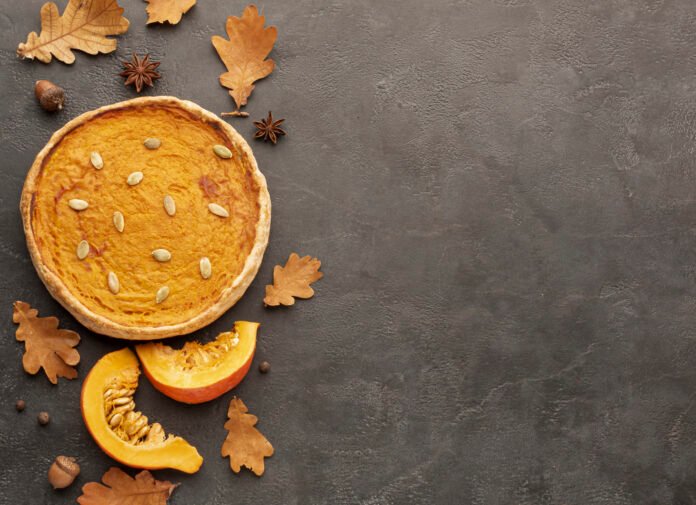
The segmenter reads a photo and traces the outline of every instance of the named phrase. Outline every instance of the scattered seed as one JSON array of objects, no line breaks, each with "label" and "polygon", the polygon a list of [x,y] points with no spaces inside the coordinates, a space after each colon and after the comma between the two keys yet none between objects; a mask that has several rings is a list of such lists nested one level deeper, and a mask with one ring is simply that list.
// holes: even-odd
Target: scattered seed
[{"label": "scattered seed", "polygon": [[124,217],[122,213],[119,211],[115,211],[113,215],[113,223],[118,232],[122,232],[124,231],[125,223]]},{"label": "scattered seed", "polygon": [[38,423],[43,426],[47,425],[50,421],[50,417],[48,413],[44,411],[43,411],[38,414],[37,419]]},{"label": "scattered seed", "polygon": [[212,274],[212,266],[210,261],[208,257],[202,257],[199,263],[200,273],[203,279],[209,279]]},{"label": "scattered seed", "polygon": [[143,179],[143,173],[140,171],[137,171],[133,172],[128,176],[127,181],[128,185],[133,186],[139,184]]},{"label": "scattered seed", "polygon": [[232,153],[226,146],[220,145],[214,145],[213,148],[214,153],[219,157],[224,159],[228,159],[232,158]]},{"label": "scattered seed", "polygon": [[262,361],[259,365],[259,372],[263,374],[265,374],[269,372],[271,367],[270,363],[266,361]]},{"label": "scattered seed", "polygon": [[104,164],[103,160],[100,154],[100,153],[95,151],[90,154],[90,159],[91,163],[95,169],[100,170],[103,168]]},{"label": "scattered seed", "polygon": [[164,198],[163,202],[166,213],[170,216],[174,216],[176,212],[176,205],[174,200],[170,195],[166,195]]},{"label": "scattered seed", "polygon": [[207,205],[210,211],[210,212],[217,216],[225,218],[229,217],[229,214],[227,210],[223,207],[218,204],[214,203],[211,203]]},{"label": "scattered seed", "polygon": [[120,286],[119,280],[117,276],[114,272],[109,272],[107,278],[107,284],[109,289],[113,294],[117,294],[119,292]]},{"label": "scattered seed", "polygon": [[85,240],[83,240],[78,244],[76,253],[78,258],[78,259],[83,260],[86,258],[89,253],[90,249],[89,243]]},{"label": "scattered seed", "polygon": [[161,286],[163,287],[159,288],[156,294],[156,302],[157,304],[161,303],[167,298],[169,294],[169,290],[168,286]]},{"label": "scattered seed", "polygon": [[161,143],[160,139],[156,138],[147,138],[144,142],[144,146],[148,149],[154,150],[160,147]]},{"label": "scattered seed", "polygon": [[87,201],[79,199],[69,199],[68,204],[73,210],[80,211],[87,209],[89,205]]},{"label": "scattered seed", "polygon": [[170,261],[171,257],[171,253],[167,250],[162,248],[161,249],[157,249],[152,251],[152,255],[154,259],[160,262],[166,262]]},{"label": "scattered seed", "polygon": [[20,399],[21,400],[17,400],[15,407],[17,411],[17,412],[21,412],[25,410],[26,405],[25,401]]}]

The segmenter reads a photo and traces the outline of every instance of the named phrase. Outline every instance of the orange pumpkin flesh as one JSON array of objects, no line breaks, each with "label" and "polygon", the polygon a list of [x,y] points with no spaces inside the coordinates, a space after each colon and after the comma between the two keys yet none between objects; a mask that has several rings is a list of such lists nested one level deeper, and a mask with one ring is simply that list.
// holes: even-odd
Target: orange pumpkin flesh
[{"label": "orange pumpkin flesh", "polygon": [[[193,474],[200,468],[203,460],[197,450],[182,438],[164,434],[162,427],[157,423],[147,424],[147,418],[135,410],[131,395],[137,386],[139,367],[135,354],[127,348],[105,355],[96,363],[84,381],[81,396],[82,415],[88,430],[101,449],[114,459],[130,467],[148,469],[170,468]],[[122,423],[112,428],[109,423],[115,420],[116,414],[121,415]],[[131,436],[127,433],[132,428],[138,428]],[[133,423],[127,423],[125,419],[135,419]],[[114,405],[128,401],[126,405]],[[119,411],[114,413],[120,407]]]},{"label": "orange pumpkin flesh", "polygon": [[182,349],[176,350],[161,343],[150,343],[136,346],[136,351],[143,366],[144,372],[155,388],[167,396],[181,402],[193,404],[209,401],[220,396],[239,384],[249,370],[255,351],[257,330],[260,323],[242,321],[237,321],[232,332],[221,333],[215,341],[205,344],[194,342],[187,342]]}]

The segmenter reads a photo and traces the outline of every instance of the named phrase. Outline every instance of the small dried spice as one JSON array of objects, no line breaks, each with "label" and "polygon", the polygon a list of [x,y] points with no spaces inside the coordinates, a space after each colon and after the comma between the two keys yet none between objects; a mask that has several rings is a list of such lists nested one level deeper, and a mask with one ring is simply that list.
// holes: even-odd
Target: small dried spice
[{"label": "small dried spice", "polygon": [[71,485],[80,472],[80,467],[76,459],[77,458],[60,455],[55,460],[49,469],[48,474],[48,480],[54,489],[62,489]]},{"label": "small dried spice", "polygon": [[265,305],[270,306],[284,305],[289,306],[295,303],[295,298],[301,298],[306,299],[314,296],[314,291],[310,285],[323,277],[323,273],[318,271],[322,264],[318,259],[307,256],[300,258],[296,253],[292,253],[284,267],[278,265],[274,267],[273,285],[266,285],[266,294],[264,300]]},{"label": "small dried spice", "polygon": [[264,361],[260,363],[259,368],[259,372],[263,374],[265,374],[269,372],[271,367],[270,363],[266,361]]},{"label": "small dried spice", "polygon": [[40,80],[35,82],[35,94],[42,108],[50,113],[63,108],[65,98],[63,88],[62,88],[47,80]]},{"label": "small dried spice", "polygon": [[26,405],[25,401],[20,399],[21,400],[17,400],[15,407],[18,413],[19,412],[23,412],[25,409]]},{"label": "small dried spice", "polygon": [[143,470],[133,478],[118,468],[112,466],[102,477],[103,484],[96,482],[88,482],[82,489],[83,494],[76,501],[81,505],[166,505],[168,499],[178,485],[167,481],[157,481],[148,470]]},{"label": "small dried spice", "polygon": [[74,331],[62,329],[58,329],[58,319],[54,317],[38,317],[38,311],[25,302],[17,301],[13,307],[13,322],[19,325],[16,334],[16,339],[25,343],[25,353],[22,359],[24,370],[31,374],[36,374],[42,367],[51,383],[56,384],[59,376],[74,380],[77,376],[77,372],[74,367],[81,360],[78,351],[74,348],[80,341],[79,335]]},{"label": "small dried spice", "polygon": [[50,421],[50,417],[48,413],[44,411],[41,411],[37,416],[37,420],[39,424],[43,426],[47,425]]},{"label": "small dried spice", "polygon": [[267,118],[254,122],[255,127],[257,128],[257,132],[255,133],[254,138],[261,139],[265,141],[270,141],[274,144],[276,144],[280,136],[284,136],[287,134],[280,126],[284,121],[284,119],[274,120],[271,112],[269,110]]},{"label": "small dried spice", "polygon": [[126,78],[124,85],[135,85],[136,92],[140,93],[145,85],[152,87],[155,80],[161,78],[161,74],[155,70],[160,66],[160,62],[150,60],[148,53],[141,59],[136,53],[132,53],[131,61],[122,61],[124,69],[119,75]]}]

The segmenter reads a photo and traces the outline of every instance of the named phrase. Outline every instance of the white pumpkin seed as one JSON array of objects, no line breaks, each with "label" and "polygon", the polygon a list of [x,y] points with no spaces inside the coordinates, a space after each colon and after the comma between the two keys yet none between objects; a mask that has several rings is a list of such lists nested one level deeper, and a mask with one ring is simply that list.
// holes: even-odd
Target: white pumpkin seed
[{"label": "white pumpkin seed", "polygon": [[79,199],[71,199],[68,201],[68,205],[74,210],[79,211],[87,209],[89,205],[87,201]]},{"label": "white pumpkin seed", "polygon": [[152,255],[154,259],[160,262],[166,262],[170,261],[171,257],[171,253],[168,250],[161,248],[152,251]]},{"label": "white pumpkin seed", "polygon": [[124,231],[125,223],[124,217],[122,213],[119,211],[115,211],[113,215],[113,223],[118,232],[122,232]]},{"label": "white pumpkin seed", "polygon": [[117,294],[118,293],[120,289],[120,285],[119,280],[117,276],[114,272],[109,272],[107,278],[107,284],[109,289],[113,294]]},{"label": "white pumpkin seed", "polygon": [[170,195],[166,195],[164,198],[163,202],[166,213],[170,216],[174,216],[176,212],[176,205],[174,200]]},{"label": "white pumpkin seed", "polygon": [[226,146],[220,145],[214,145],[213,148],[214,153],[219,157],[224,159],[228,159],[232,158],[232,153]]},{"label": "white pumpkin seed", "polygon": [[144,146],[148,149],[154,150],[160,147],[161,143],[160,139],[156,138],[147,138],[144,142]]},{"label": "white pumpkin seed", "polygon": [[208,257],[202,257],[199,263],[200,273],[203,279],[209,279],[212,274],[212,266],[210,261]]},{"label": "white pumpkin seed", "polygon": [[138,171],[134,171],[136,172],[133,172],[128,176],[127,181],[128,185],[133,186],[138,184],[142,181],[144,176],[142,172]]},{"label": "white pumpkin seed", "polygon": [[156,302],[157,304],[161,303],[167,298],[169,294],[169,290],[168,286],[161,286],[163,287],[159,288],[156,294]]},{"label": "white pumpkin seed", "polygon": [[210,212],[217,216],[225,218],[229,217],[229,214],[227,210],[223,207],[218,204],[214,203],[210,203],[208,206]]},{"label": "white pumpkin seed", "polygon": [[231,342],[232,347],[236,347],[239,343],[239,339],[238,337],[235,337],[231,340],[230,344]]},{"label": "white pumpkin seed", "polygon": [[90,158],[91,163],[95,169],[100,170],[103,168],[104,164],[103,160],[100,154],[100,153],[95,151],[91,153]]},{"label": "white pumpkin seed", "polygon": [[83,240],[78,244],[76,253],[78,258],[78,259],[82,260],[86,258],[89,253],[90,249],[89,243],[85,240]]}]

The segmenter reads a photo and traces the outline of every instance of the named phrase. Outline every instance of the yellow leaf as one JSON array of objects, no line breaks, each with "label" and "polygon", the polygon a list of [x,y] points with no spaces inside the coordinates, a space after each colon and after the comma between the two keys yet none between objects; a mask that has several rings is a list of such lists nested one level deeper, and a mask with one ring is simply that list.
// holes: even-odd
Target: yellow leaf
[{"label": "yellow leaf", "polygon": [[102,477],[103,484],[96,482],[89,482],[82,487],[83,494],[76,501],[81,505],[166,505],[168,499],[178,484],[173,484],[168,481],[157,481],[148,470],[143,470],[133,478],[118,468],[112,466]]},{"label": "yellow leaf", "polygon": [[324,273],[318,271],[322,264],[318,259],[307,256],[301,258],[295,253],[291,253],[285,267],[277,265],[274,269],[273,285],[267,285],[264,303],[268,306],[273,306],[284,305],[289,306],[294,304],[294,298],[309,298],[314,295],[314,291],[309,285],[322,278]]},{"label": "yellow leaf", "polygon": [[167,22],[171,24],[175,24],[179,23],[183,15],[196,4],[196,0],[145,0],[149,4],[146,9],[148,16],[147,24],[156,23],[163,23]]},{"label": "yellow leaf", "polygon": [[248,413],[248,409],[242,401],[236,397],[231,400],[228,411],[228,420],[224,426],[228,431],[226,438],[222,445],[221,454],[224,457],[230,456],[230,467],[237,474],[243,465],[259,477],[265,471],[264,458],[272,456],[275,451],[269,441],[254,427],[258,421],[257,417]]},{"label": "yellow leaf", "polygon": [[229,92],[238,107],[235,111],[226,115],[246,116],[247,114],[240,111],[241,107],[247,104],[247,100],[254,88],[254,82],[269,75],[275,67],[274,61],[266,58],[273,48],[277,35],[277,29],[273,26],[264,28],[265,16],[260,16],[254,4],[246,7],[241,18],[233,16],[228,17],[226,27],[229,40],[219,36],[212,36],[212,43],[229,71],[222,74],[219,79],[222,86],[229,88]]},{"label": "yellow leaf", "polygon": [[38,311],[25,302],[18,301],[13,304],[13,322],[19,325],[16,332],[16,339],[25,343],[25,353],[23,357],[23,367],[27,373],[35,374],[43,367],[44,371],[51,382],[56,385],[58,376],[73,379],[77,377],[77,373],[74,367],[81,360],[78,351],[74,348],[80,341],[79,335],[74,331],[62,329],[58,329],[58,319],[54,317],[38,317]]},{"label": "yellow leaf", "polygon": [[31,32],[25,43],[20,43],[16,53],[23,58],[36,59],[48,64],[54,56],[63,63],[71,64],[76,60],[72,50],[80,50],[89,54],[108,53],[116,49],[117,41],[106,36],[122,34],[127,31],[130,22],[122,16],[123,8],[119,7],[117,0],[69,0],[62,17],[55,3],[49,2],[41,7],[41,33]]}]

